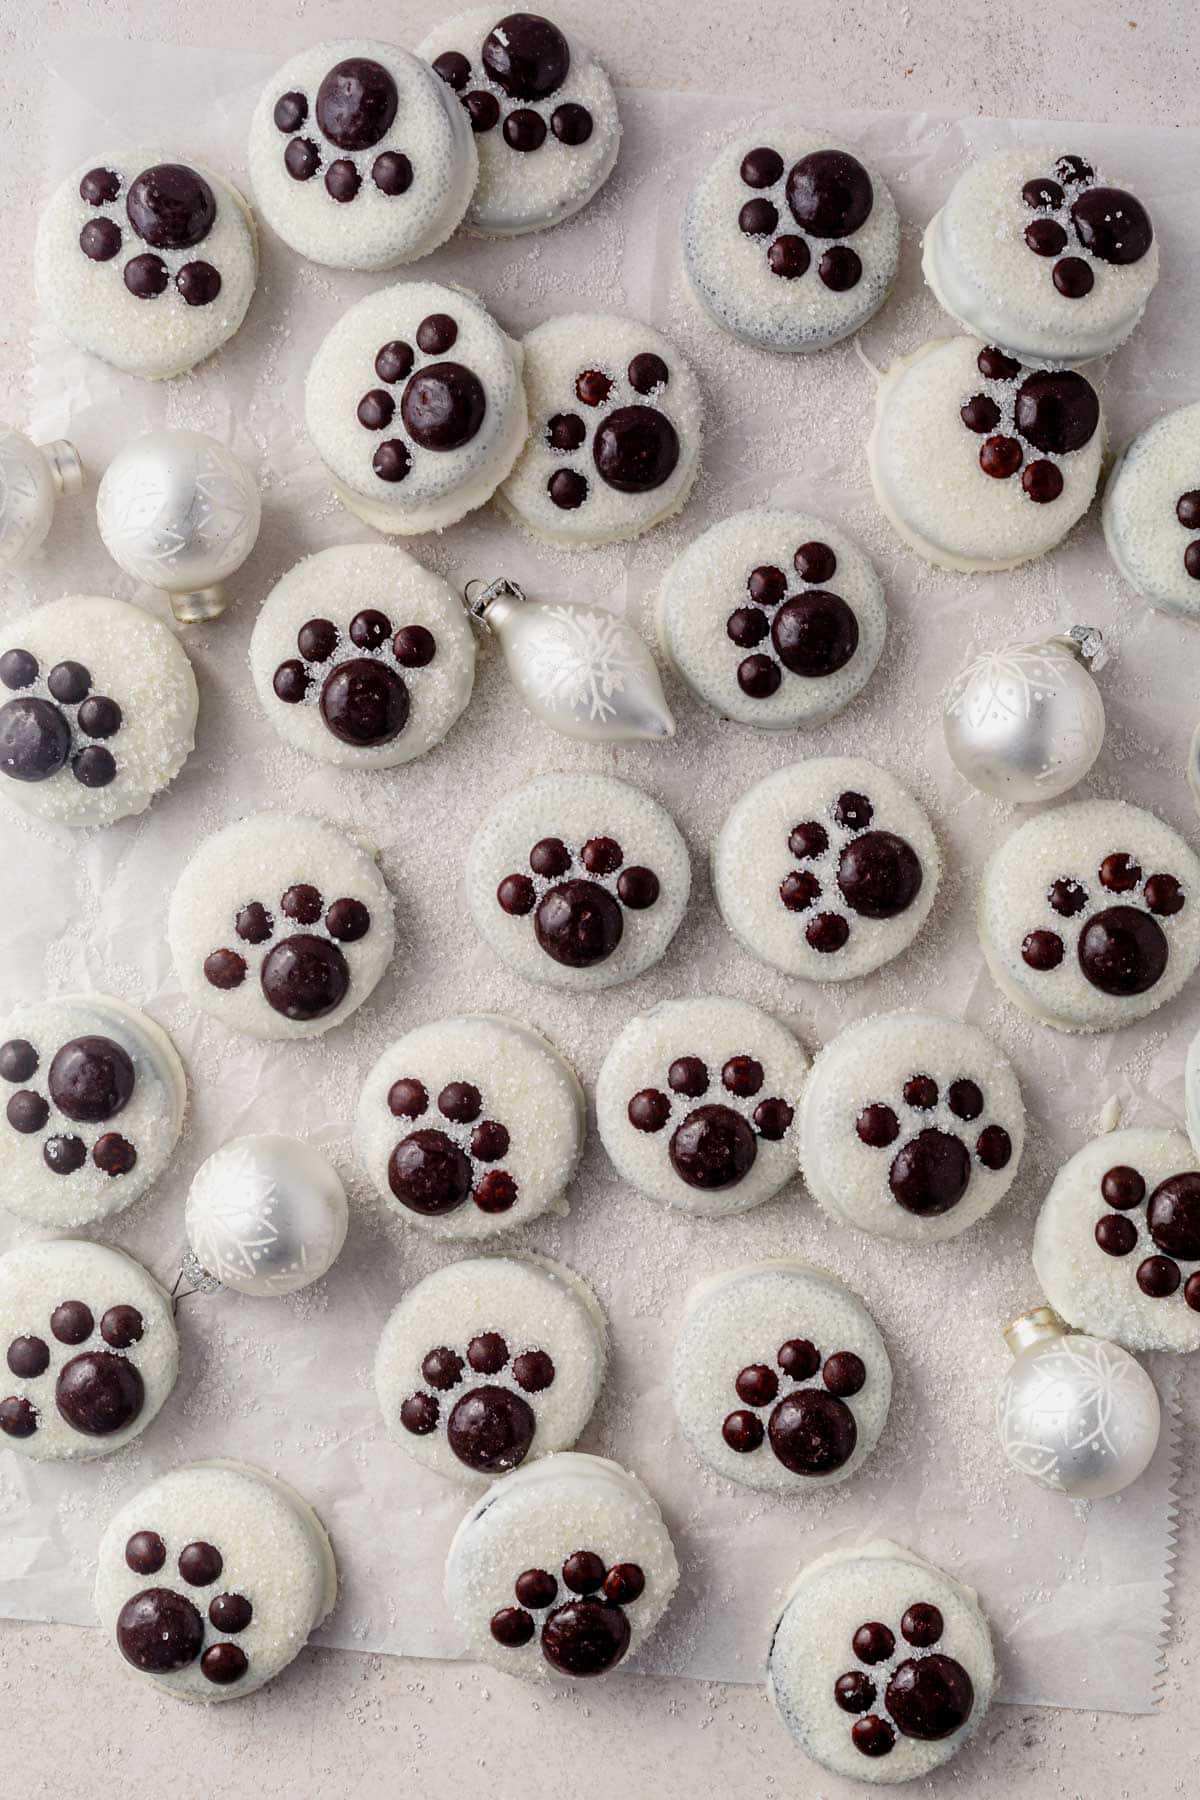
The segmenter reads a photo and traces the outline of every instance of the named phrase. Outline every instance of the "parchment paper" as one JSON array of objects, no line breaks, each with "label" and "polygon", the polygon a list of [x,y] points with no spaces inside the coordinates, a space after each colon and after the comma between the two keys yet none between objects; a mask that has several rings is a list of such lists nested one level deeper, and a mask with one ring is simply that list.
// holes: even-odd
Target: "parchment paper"
[{"label": "parchment paper", "polygon": [[[712,989],[746,996],[786,1017],[811,1049],[857,1018],[896,1006],[929,1006],[973,1020],[1000,1040],[1019,1068],[1033,1127],[1018,1181],[997,1215],[952,1243],[924,1252],[837,1230],[794,1183],[776,1202],[726,1222],[675,1217],[621,1186],[593,1134],[565,1222],[539,1222],[510,1244],[562,1257],[592,1281],[612,1317],[614,1354],[605,1396],[581,1444],[640,1470],[665,1507],[685,1571],[676,1605],[640,1663],[648,1671],[756,1682],[780,1597],[801,1561],[830,1546],[890,1534],[979,1587],[1000,1643],[1005,1701],[1135,1711],[1152,1706],[1170,1591],[1177,1363],[1153,1360],[1168,1420],[1155,1464],[1135,1488],[1107,1503],[1071,1505],[1007,1471],[992,1428],[993,1393],[1008,1360],[999,1329],[1038,1295],[1028,1257],[1032,1223],[1053,1169],[1087,1138],[1112,1094],[1135,1122],[1166,1125],[1180,1115],[1190,996],[1115,1037],[1073,1041],[1004,1006],[983,969],[972,926],[973,884],[987,851],[1016,815],[968,789],[948,765],[937,720],[939,690],[975,649],[1084,618],[1109,632],[1116,660],[1103,676],[1109,739],[1086,790],[1148,804],[1191,835],[1196,825],[1182,771],[1196,709],[1195,636],[1121,591],[1093,516],[1043,565],[993,578],[960,579],[930,571],[901,549],[872,504],[863,461],[874,377],[853,344],[807,360],[762,356],[717,333],[682,293],[677,220],[689,184],[753,101],[626,93],[626,136],[616,178],[580,219],[515,244],[456,241],[418,271],[475,286],[511,331],[580,307],[640,314],[669,332],[697,365],[709,405],[705,475],[684,516],[634,547],[571,555],[537,548],[487,510],[414,551],[454,580],[510,572],[536,597],[594,599],[640,618],[673,557],[709,522],[754,502],[804,506],[857,534],[887,578],[891,625],[880,668],[859,703],[818,733],[774,736],[723,723],[670,684],[680,735],[667,747],[572,746],[523,714],[494,647],[484,653],[473,705],[443,747],[410,767],[380,776],[339,772],[282,747],[260,714],[244,659],[255,610],[272,583],[306,551],[370,535],[334,502],[302,429],[302,379],[316,343],[345,306],[381,281],[307,266],[263,230],[263,279],[244,329],[226,350],[192,376],[160,387],[121,377],[45,330],[31,349],[31,423],[39,438],[70,434],[93,475],[88,497],[65,503],[38,564],[0,589],[2,616],[69,591],[109,592],[167,611],[108,562],[94,528],[94,480],[132,434],[162,423],[213,431],[258,466],[266,505],[262,537],[223,620],[183,632],[203,692],[198,747],[182,777],[148,814],[99,835],[56,833],[3,808],[4,1001],[95,986],[144,1005],[173,1033],[193,1081],[189,1126],[166,1179],[104,1233],[172,1280],[191,1171],[226,1138],[253,1130],[303,1132],[333,1155],[353,1189],[352,1227],[343,1259],[320,1285],[287,1301],[194,1296],[180,1307],[184,1362],[176,1394],[138,1444],[108,1461],[64,1469],[0,1454],[0,1614],[88,1623],[95,1542],[113,1508],[157,1473],[194,1456],[246,1456],[296,1482],[332,1529],[342,1572],[342,1601],[319,1640],[339,1647],[451,1657],[459,1647],[441,1598],[442,1557],[467,1495],[415,1466],[384,1434],[369,1378],[381,1323],[406,1285],[455,1256],[388,1215],[355,1171],[347,1133],[361,1076],[387,1041],[420,1021],[467,1009],[509,1011],[547,1031],[590,1082],[620,1025],[663,997]],[[183,1003],[162,934],[166,899],[182,862],[205,833],[241,813],[272,804],[312,810],[362,830],[380,846],[400,925],[394,968],[348,1027],[312,1044],[269,1047],[230,1037]],[[786,1505],[710,1476],[683,1449],[666,1386],[672,1335],[687,1289],[706,1273],[777,1253],[810,1257],[861,1291],[889,1341],[898,1381],[881,1446],[854,1483]],[[720,923],[707,886],[707,854],[724,813],[753,780],[798,756],[851,750],[875,757],[912,785],[932,811],[948,870],[935,912],[913,951],[867,981],[822,990],[777,976],[746,957]],[[569,766],[610,770],[645,786],[669,805],[693,848],[696,884],[688,918],[666,960],[636,982],[579,1004],[510,975],[477,939],[459,890],[464,850],[478,817],[516,781]],[[155,136],[241,178],[249,110],[269,66],[262,58],[138,46],[136,79],[124,46],[70,43],[47,70],[46,188],[88,153]],[[1161,411],[1200,394],[1200,203],[1191,180],[1200,133],[1092,127],[1065,132],[1149,202],[1162,243],[1164,279],[1134,340],[1098,377],[1116,443]],[[890,181],[905,223],[901,281],[861,344],[877,367],[949,327],[919,283],[919,232],[967,158],[1038,126],[839,112],[830,95],[804,94],[808,115],[861,145]],[[5,1221],[0,1248],[33,1234]]]}]

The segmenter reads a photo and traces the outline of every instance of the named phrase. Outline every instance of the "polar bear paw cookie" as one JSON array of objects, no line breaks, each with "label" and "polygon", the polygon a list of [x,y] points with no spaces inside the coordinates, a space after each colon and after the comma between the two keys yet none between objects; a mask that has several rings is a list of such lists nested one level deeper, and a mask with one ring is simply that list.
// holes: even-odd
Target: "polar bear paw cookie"
[{"label": "polar bear paw cookie", "polygon": [[474,295],[458,287],[412,281],[372,293],[347,310],[327,334],[310,367],[305,390],[306,428],[341,500],[357,515],[380,531],[405,535],[441,529],[486,502],[514,464],[528,430],[521,347],[509,339]]},{"label": "polar bear paw cookie", "polygon": [[914,1243],[940,1242],[958,1234],[985,1216],[1007,1192],[1017,1172],[1024,1141],[1025,1114],[1018,1083],[1008,1059],[977,1029],[959,1021],[925,1014],[895,1013],[868,1018],[845,1030],[816,1056],[803,1096],[796,1127],[799,1156],[807,1188],[836,1222],[885,1238]]},{"label": "polar bear paw cookie", "polygon": [[275,73],[261,95],[252,120],[248,152],[252,184],[262,216],[291,248],[312,261],[339,268],[379,271],[419,259],[443,243],[461,223],[475,184],[479,164],[468,120],[422,60],[406,50],[370,39],[322,43],[297,54]]},{"label": "polar bear paw cookie", "polygon": [[690,890],[690,862],[683,838],[665,810],[647,794],[613,777],[587,774],[541,776],[514,791],[486,818],[470,846],[466,876],[469,905],[480,931],[500,957],[526,979],[565,989],[594,990],[632,979],[661,958],[682,921]]},{"label": "polar bear paw cookie", "polygon": [[933,903],[941,873],[941,857],[924,811],[890,774],[863,758],[815,758],[774,772],[752,787],[732,809],[719,834],[713,860],[714,892],[725,923],[751,954],[793,976],[822,981],[843,981],[870,973],[908,948],[921,928]]},{"label": "polar bear paw cookie", "polygon": [[121,1252],[93,1242],[62,1239],[20,1246],[0,1258],[0,1435],[1,1444],[33,1459],[85,1459],[110,1454],[135,1438],[150,1424],[176,1385],[178,1344],[171,1299],[142,1266]]},{"label": "polar bear paw cookie", "polygon": [[880,307],[894,279],[899,251],[899,219],[891,196],[879,173],[866,165],[855,152],[797,124],[764,122],[725,145],[693,191],[684,218],[682,251],[692,293],[720,326],[742,340],[772,352],[809,352],[824,349],[857,331]]},{"label": "polar bear paw cookie", "polygon": [[1146,428],[1122,451],[1109,476],[1103,499],[1102,519],[1107,548],[1122,578],[1154,607],[1194,621],[1200,619],[1200,406],[1200,402],[1163,415]]},{"label": "polar bear paw cookie", "polygon": [[182,1466],[157,1479],[126,1503],[111,1521],[99,1546],[95,1601],[102,1628],[130,1666],[175,1698],[205,1703],[235,1699],[253,1692],[288,1666],[336,1602],[337,1573],[328,1536],[308,1504],[283,1481],[242,1463],[211,1461]]},{"label": "polar bear paw cookie", "polygon": [[1084,156],[1052,146],[1024,145],[977,162],[962,175],[924,234],[924,275],[940,305],[965,328],[1026,362],[1061,365],[1100,356],[1117,348],[1136,326],[1158,278],[1158,249],[1148,211],[1134,195],[1107,182]]},{"label": "polar bear paw cookie", "polygon": [[1194,1147],[1179,1132],[1127,1128],[1089,1142],[1060,1169],[1045,1200],[1034,1232],[1033,1257],[1035,1271],[1049,1302],[1064,1320],[1095,1337],[1117,1341],[1132,1351],[1167,1350],[1189,1352],[1200,1349],[1200,1179]]},{"label": "polar bear paw cookie", "polygon": [[998,349],[971,338],[933,339],[910,356],[898,358],[879,384],[874,428],[868,446],[869,469],[877,500],[889,522],[915,552],[936,566],[960,573],[1000,571],[1041,556],[1060,542],[1090,506],[1098,482],[1104,446],[1104,428],[1098,396],[1086,377],[1074,371],[1030,371]]},{"label": "polar bear paw cookie", "polygon": [[892,1379],[890,1362],[880,1334],[862,1303],[835,1279],[800,1262],[782,1260],[755,1264],[708,1278],[692,1292],[674,1351],[672,1384],[676,1414],[693,1450],[715,1471],[754,1489],[790,1496],[844,1480],[855,1473],[875,1447],[889,1412]]},{"label": "polar bear paw cookie", "polygon": [[746,1210],[771,1198],[798,1172],[789,1132],[809,1061],[791,1033],[767,1013],[746,1002],[718,995],[667,1001],[628,1022],[611,1046],[596,1083],[597,1124],[606,1149],[621,1175],[637,1189],[666,1204],[694,1214],[718,1216]]},{"label": "polar bear paw cookie", "polygon": [[258,264],[256,236],[250,213],[238,192],[218,175],[160,149],[137,149],[94,157],[71,174],[54,193],[39,223],[35,250],[35,276],[39,299],[69,341],[127,373],[157,379],[182,374],[222,346],[240,327],[256,284]]},{"label": "polar bear paw cookie", "polygon": [[979,903],[979,937],[990,971],[1004,995],[1044,1023],[1065,1031],[1110,1031],[1150,1013],[1177,993],[1200,961],[1200,861],[1181,837],[1153,814],[1119,801],[1089,800],[1057,808],[1025,822],[995,851],[984,870]]},{"label": "polar bear paw cookie", "polygon": [[188,1090],[183,1065],[165,1032],[146,1015],[110,996],[79,994],[19,1009],[0,1029],[0,1093],[6,1106],[0,1128],[0,1209],[55,1230],[97,1222],[129,1205],[157,1180],[175,1147],[183,1122]]},{"label": "polar bear paw cookie", "polygon": [[477,1239],[514,1228],[548,1212],[567,1213],[563,1192],[572,1178],[581,1153],[586,1124],[585,1096],[573,1071],[551,1044],[532,1028],[511,1019],[479,1015],[441,1020],[416,1028],[387,1048],[366,1077],[357,1112],[355,1140],[359,1158],[381,1196],[410,1224],[440,1238]]},{"label": "polar bear paw cookie", "polygon": [[679,1571],[672,1543],[657,1504],[636,1476],[606,1459],[565,1451],[521,1469],[492,1486],[475,1504],[456,1532],[446,1559],[445,1593],[470,1657],[533,1681],[602,1676],[638,1650],[660,1621],[677,1586]]},{"label": "polar bear paw cookie", "polygon": [[598,1302],[577,1274],[544,1259],[478,1258],[450,1265],[425,1278],[407,1292],[385,1326],[375,1365],[376,1393],[389,1433],[418,1461],[444,1476],[478,1485],[549,1453],[568,1449],[583,1430],[599,1396],[607,1354],[606,1325]]},{"label": "polar bear paw cookie", "polygon": [[441,742],[469,701],[474,679],[475,641],[463,604],[447,584],[397,547],[355,545],[327,549],[303,559],[276,584],[262,606],[250,643],[250,666],[260,701],[278,735],[309,754],[340,766],[378,769],[406,763]]},{"label": "polar bear paw cookie", "polygon": [[238,820],[210,836],[188,862],[172,894],[168,917],[168,937],[179,981],[191,1002],[232,1029],[263,1040],[316,1036],[343,1022],[372,992],[391,958],[394,932],[391,899],[372,853],[323,821],[280,813],[262,813]]},{"label": "polar bear paw cookie", "polygon": [[473,130],[479,159],[479,180],[464,223],[467,230],[490,236],[510,236],[551,226],[579,211],[603,186],[615,164],[622,130],[610,81],[587,47],[541,15],[520,12],[498,17],[492,6],[451,17],[434,28],[417,50],[460,102]]},{"label": "polar bear paw cookie", "polygon": [[530,422],[530,441],[496,496],[501,508],[536,537],[571,549],[634,539],[683,508],[699,472],[703,406],[695,376],[671,343],[646,324],[617,316],[569,315],[545,321],[523,340]]},{"label": "polar bear paw cookie", "polygon": [[835,1774],[871,1784],[890,1784],[925,1776],[957,1754],[981,1722],[992,1698],[997,1673],[988,1627],[973,1591],[890,1541],[878,1540],[859,1549],[833,1550],[807,1565],[794,1583],[772,1638],[767,1669],[768,1695],[793,1739],[810,1758]]},{"label": "polar bear paw cookie", "polygon": [[821,724],[850,703],[866,685],[878,661],[887,627],[882,584],[872,565],[853,541],[824,521],[805,514],[756,509],[723,520],[700,535],[676,561],[661,587],[656,612],[659,637],[665,654],[695,693],[723,716],[764,729],[804,728]]},{"label": "polar bear paw cookie", "polygon": [[5,794],[23,809],[54,823],[75,826],[106,825],[141,811],[177,776],[193,747],[199,695],[189,659],[169,627],[139,607],[106,597],[66,596],[7,623],[0,632],[0,775]]}]

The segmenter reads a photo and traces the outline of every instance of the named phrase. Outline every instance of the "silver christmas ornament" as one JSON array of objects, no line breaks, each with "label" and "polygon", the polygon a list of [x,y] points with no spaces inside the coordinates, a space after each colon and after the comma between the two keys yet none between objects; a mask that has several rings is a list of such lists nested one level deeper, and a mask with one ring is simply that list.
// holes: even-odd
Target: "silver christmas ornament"
[{"label": "silver christmas ornament", "polygon": [[1049,1307],[1041,1306],[1018,1317],[1003,1332],[1015,1360],[1004,1378],[997,1399],[997,1424],[1003,1452],[1013,1468],[1045,1487],[1078,1499],[1100,1499],[1117,1493],[1138,1479],[1152,1459],[1160,1433],[1160,1407],[1154,1383],[1139,1363],[1120,1346],[1072,1331]]},{"label": "silver christmas ornament", "polygon": [[1191,1041],[1187,1055],[1185,1067],[1185,1097],[1187,1128],[1196,1156],[1200,1160],[1200,1030]]},{"label": "silver christmas ornament", "polygon": [[191,431],[155,431],[134,440],[108,465],[97,495],[98,528],[110,554],[126,573],[149,585],[169,592],[175,617],[186,625],[219,616],[228,603],[221,584],[241,566],[255,545],[261,520],[261,501],[253,474],[231,450],[210,436]]},{"label": "silver christmas ornament", "polygon": [[570,603],[544,603],[528,600],[518,584],[501,577],[488,583],[470,582],[465,591],[471,617],[497,638],[518,692],[535,717],[566,736],[594,743],[673,737],[676,724],[667,704],[654,658],[639,634],[620,618],[600,607]]},{"label": "silver christmas ornament", "polygon": [[348,1221],[347,1198],[340,1178],[323,1154],[304,1142],[280,1135],[261,1135],[232,1140],[208,1159],[195,1174],[186,1203],[185,1226],[190,1249],[182,1271],[195,1290],[206,1291],[221,1285],[258,1298],[291,1293],[319,1279],[332,1265],[343,1247]]},{"label": "silver christmas ornament", "polygon": [[960,773],[980,791],[1011,802],[1027,803],[1052,799],[1068,791],[1086,775],[1102,748],[1105,729],[1103,702],[1092,676],[1108,659],[1099,630],[1077,625],[1066,632],[1031,643],[1009,645],[975,658],[953,681],[944,697],[943,724],[948,753]]},{"label": "silver christmas ornament", "polygon": [[83,469],[77,452],[69,442],[60,439],[40,447],[14,428],[0,424],[0,568],[14,568],[28,559],[40,546],[49,532],[58,496],[78,493],[83,487]]},{"label": "silver christmas ornament", "polygon": [[1198,812],[1200,812],[1200,726],[1197,726],[1190,743],[1188,755],[1187,777],[1192,796]]}]

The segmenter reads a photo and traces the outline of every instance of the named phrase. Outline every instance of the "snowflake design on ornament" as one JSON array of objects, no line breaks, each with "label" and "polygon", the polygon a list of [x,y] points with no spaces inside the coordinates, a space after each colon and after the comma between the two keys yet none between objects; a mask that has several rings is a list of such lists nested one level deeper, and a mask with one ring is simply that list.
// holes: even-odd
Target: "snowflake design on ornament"
[{"label": "snowflake design on ornament", "polygon": [[291,1241],[291,1230],[281,1231],[280,1208],[288,1203],[278,1186],[248,1157],[237,1179],[231,1179],[221,1192],[207,1191],[203,1208],[187,1218],[191,1250],[183,1270],[196,1288],[207,1291],[210,1283],[236,1287],[250,1279],[286,1293],[295,1289],[297,1274],[308,1268],[309,1248],[302,1240],[296,1242],[294,1258],[286,1268],[276,1267],[275,1250],[284,1235]]},{"label": "snowflake design on ornament", "polygon": [[602,723],[618,715],[615,698],[624,694],[628,685],[643,677],[645,654],[640,641],[620,619],[594,611],[562,606],[547,606],[542,611],[546,624],[535,646],[528,650],[530,685],[547,708],[566,711],[579,719]]},{"label": "snowflake design on ornament", "polygon": [[[101,499],[101,533],[113,556],[133,578],[155,587],[169,586],[172,568],[179,558],[219,553],[232,569],[248,558],[257,536],[260,514],[257,493],[230,452],[215,444],[198,444],[190,448],[190,478],[177,466],[165,466],[162,457],[132,460],[120,470],[117,479],[105,478]],[[181,497],[189,500],[185,510],[180,510]]]},{"label": "snowflake design on ornament", "polygon": [[1040,713],[1055,709],[1054,751],[1031,776],[1035,785],[1051,787],[1050,798],[1061,791],[1062,771],[1090,753],[1096,733],[1097,699],[1085,680],[1080,680],[1076,653],[1094,674],[1109,660],[1098,630],[1080,626],[1058,638],[1031,644],[1009,644],[975,657],[951,682],[944,697],[944,715],[979,739],[1034,725]]},{"label": "snowflake design on ornament", "polygon": [[[1005,1382],[999,1397],[997,1421],[1002,1447],[1008,1460],[1020,1472],[1058,1491],[1068,1491],[1060,1472],[1063,1457],[1076,1460],[1080,1452],[1093,1448],[1116,1460],[1123,1448],[1111,1430],[1115,1418],[1131,1434],[1152,1426],[1145,1384],[1138,1379],[1138,1365],[1110,1344],[1076,1335],[1038,1354],[1024,1383]],[[1039,1430],[1035,1437],[1029,1429],[1034,1420]]]},{"label": "snowflake design on ornament", "polygon": [[41,506],[38,483],[29,462],[29,450],[26,441],[19,433],[0,428],[0,554],[6,553],[10,546],[27,540]]}]

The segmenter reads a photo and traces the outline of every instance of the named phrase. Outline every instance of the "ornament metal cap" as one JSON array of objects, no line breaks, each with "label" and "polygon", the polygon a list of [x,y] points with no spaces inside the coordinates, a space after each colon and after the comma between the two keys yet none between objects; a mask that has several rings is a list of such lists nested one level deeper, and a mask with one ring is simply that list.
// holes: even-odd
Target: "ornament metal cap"
[{"label": "ornament metal cap", "polygon": [[82,491],[84,484],[84,471],[82,461],[76,448],[67,440],[59,439],[39,447],[49,467],[57,492],[61,495],[75,495]]},{"label": "ornament metal cap", "polygon": [[226,610],[228,600],[223,586],[219,583],[183,594],[171,593],[169,597],[174,618],[181,624],[191,624],[203,622],[218,617]]},{"label": "ornament metal cap", "polygon": [[1033,1345],[1055,1337],[1069,1335],[1069,1326],[1049,1305],[1041,1304],[1022,1313],[1004,1328],[1002,1337],[1014,1358]]}]

